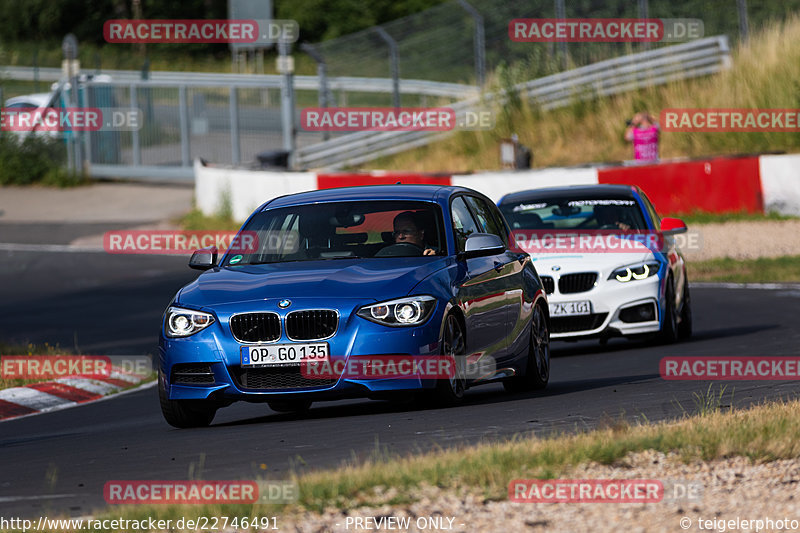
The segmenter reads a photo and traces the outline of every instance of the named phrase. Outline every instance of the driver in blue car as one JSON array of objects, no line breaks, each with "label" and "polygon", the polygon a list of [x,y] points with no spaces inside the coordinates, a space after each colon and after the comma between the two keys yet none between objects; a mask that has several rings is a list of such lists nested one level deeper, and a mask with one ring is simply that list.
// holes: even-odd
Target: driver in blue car
[{"label": "driver in blue car", "polygon": [[392,235],[396,244],[412,244],[423,250],[423,255],[437,255],[434,249],[426,247],[425,242],[425,230],[421,228],[422,225],[418,223],[418,217],[413,211],[406,211],[399,214],[394,218]]}]

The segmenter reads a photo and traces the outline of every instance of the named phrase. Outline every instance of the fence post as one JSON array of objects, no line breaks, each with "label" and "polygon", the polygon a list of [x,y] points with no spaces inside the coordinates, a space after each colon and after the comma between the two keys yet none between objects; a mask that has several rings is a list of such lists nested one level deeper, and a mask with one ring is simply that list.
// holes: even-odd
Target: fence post
[{"label": "fence post", "polygon": [[181,154],[182,166],[190,166],[190,149],[188,107],[187,86],[182,84],[179,88],[179,115],[181,142]]},{"label": "fence post", "polygon": [[[135,166],[141,166],[141,150],[139,130],[135,128],[131,131],[132,139],[132,164]],[[138,108],[137,95],[137,88],[135,84],[131,82],[130,89],[130,104],[131,110],[135,112]]]},{"label": "fence post", "polygon": [[484,20],[481,14],[465,0],[459,0],[459,4],[471,15],[475,23],[474,48],[476,79],[478,87],[482,88],[485,82],[485,37]]},{"label": "fence post", "polygon": [[[567,70],[567,53],[568,55],[567,43],[563,41],[558,42],[559,54],[561,57],[562,70]],[[555,0],[556,19],[565,19],[566,17],[564,0]]]},{"label": "fence post", "polygon": [[749,28],[747,11],[747,7],[746,0],[737,0],[737,4],[739,20],[740,36],[742,42],[746,42],[748,39]]},{"label": "fence post", "polygon": [[[65,36],[62,42],[62,51],[66,64],[66,76],[70,85],[67,106],[74,108],[79,107],[78,90],[78,73],[73,70],[73,62],[78,56],[78,41],[74,34],[70,33]],[[74,174],[82,168],[80,139],[77,131],[73,129],[70,132],[68,139],[68,164],[70,172]]]},{"label": "fence post", "polygon": [[282,74],[281,97],[281,112],[283,136],[283,148],[288,154],[288,169],[294,168],[295,154],[295,135],[296,131],[295,124],[294,73],[290,54],[291,44],[281,39],[278,44],[278,48],[281,61]]},{"label": "fence post", "polygon": [[229,99],[230,109],[231,148],[232,150],[232,164],[239,165],[241,160],[241,155],[239,131],[238,110],[238,90],[236,86],[231,86]]},{"label": "fence post", "polygon": [[[648,0],[638,0],[638,11],[640,19],[645,19],[649,18],[649,9]],[[650,41],[642,41],[641,46],[642,50],[650,50]]]},{"label": "fence post", "polygon": [[393,81],[393,103],[394,107],[399,108],[400,104],[399,77],[399,54],[396,41],[381,27],[379,26],[374,28],[375,30],[388,46],[390,51],[390,61],[391,73]]},{"label": "fence post", "polygon": [[[327,108],[329,101],[328,94],[329,92],[327,76],[327,66],[322,55],[311,45],[307,43],[301,44],[301,49],[314,59],[317,64],[317,73],[319,81],[318,100],[320,108]],[[330,132],[326,130],[323,133],[323,140],[328,140],[330,137]]]}]

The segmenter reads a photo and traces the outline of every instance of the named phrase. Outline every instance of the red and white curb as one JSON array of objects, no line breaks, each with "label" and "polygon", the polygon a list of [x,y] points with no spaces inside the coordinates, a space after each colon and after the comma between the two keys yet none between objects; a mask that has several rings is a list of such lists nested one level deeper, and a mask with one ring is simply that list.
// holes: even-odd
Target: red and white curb
[{"label": "red and white curb", "polygon": [[112,371],[108,377],[100,378],[66,377],[46,382],[33,383],[28,385],[0,390],[0,421],[67,408],[107,398],[124,390],[122,389],[135,390],[155,385],[155,381],[146,383],[140,387],[145,377],[134,374],[116,371]]}]

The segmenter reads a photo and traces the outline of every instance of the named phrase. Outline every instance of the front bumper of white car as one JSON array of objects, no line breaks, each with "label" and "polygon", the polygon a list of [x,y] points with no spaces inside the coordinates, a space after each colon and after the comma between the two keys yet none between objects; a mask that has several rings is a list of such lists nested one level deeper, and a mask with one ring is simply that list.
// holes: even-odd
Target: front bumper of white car
[{"label": "front bumper of white car", "polygon": [[628,336],[658,332],[660,328],[661,300],[661,275],[653,275],[645,279],[622,282],[607,278],[608,273],[596,272],[595,282],[590,284],[591,278],[584,273],[549,273],[542,275],[543,281],[547,289],[551,313],[551,339],[570,339],[583,337]]}]

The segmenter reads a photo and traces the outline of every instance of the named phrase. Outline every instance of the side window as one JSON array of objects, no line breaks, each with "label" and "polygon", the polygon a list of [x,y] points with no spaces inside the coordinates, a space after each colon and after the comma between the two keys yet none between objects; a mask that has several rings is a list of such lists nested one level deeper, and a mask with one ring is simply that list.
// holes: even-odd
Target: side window
[{"label": "side window", "polygon": [[647,208],[649,214],[653,221],[655,228],[658,229],[660,228],[660,221],[661,223],[660,217],[654,207],[652,203],[645,193],[641,191],[641,195]]},{"label": "side window", "polygon": [[484,200],[476,197],[468,196],[467,201],[475,214],[482,231],[480,232],[493,234],[497,235],[507,246],[507,237],[505,233],[504,226]]},{"label": "side window", "polygon": [[475,223],[463,197],[456,197],[451,204],[451,213],[458,251],[465,251],[465,243],[468,236],[474,233],[480,233],[482,232]]}]

